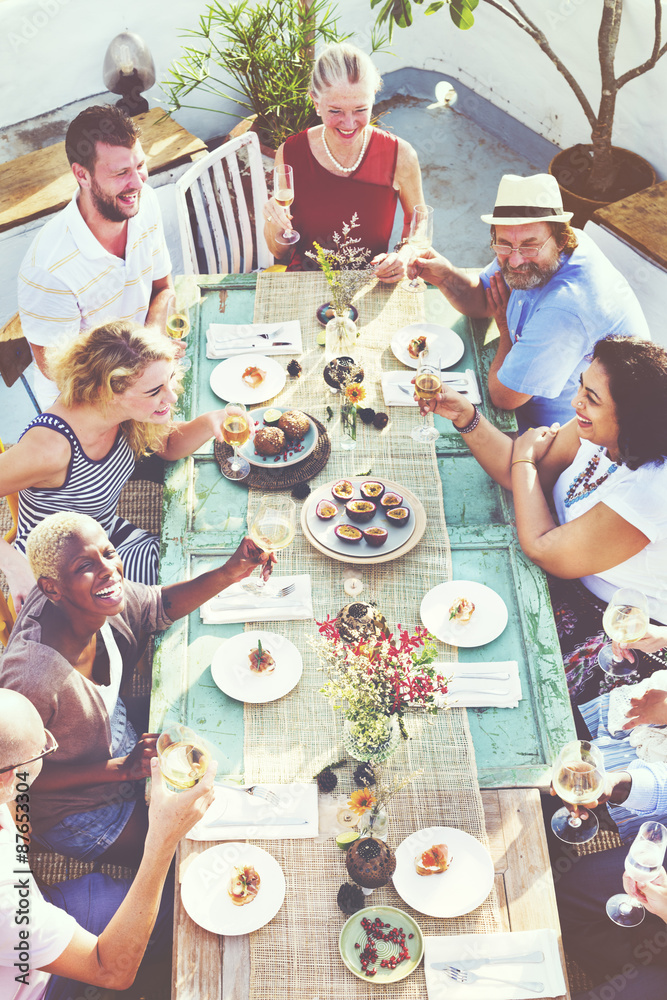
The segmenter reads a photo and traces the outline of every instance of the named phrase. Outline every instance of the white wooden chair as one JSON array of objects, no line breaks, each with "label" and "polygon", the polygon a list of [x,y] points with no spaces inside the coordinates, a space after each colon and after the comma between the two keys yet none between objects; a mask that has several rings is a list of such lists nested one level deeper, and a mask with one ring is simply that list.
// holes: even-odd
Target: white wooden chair
[{"label": "white wooden chair", "polygon": [[185,274],[246,273],[267,268],[274,263],[263,235],[264,222],[262,208],[267,199],[266,181],[258,138],[254,133],[249,132],[229,141],[196,162],[176,183],[176,200]]}]

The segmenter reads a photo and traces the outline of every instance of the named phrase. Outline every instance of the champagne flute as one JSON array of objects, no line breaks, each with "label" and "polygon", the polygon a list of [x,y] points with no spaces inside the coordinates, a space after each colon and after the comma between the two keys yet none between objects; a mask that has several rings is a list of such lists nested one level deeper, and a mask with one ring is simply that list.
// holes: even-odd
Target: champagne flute
[{"label": "champagne flute", "polygon": [[[421,399],[429,400],[435,397],[442,387],[440,364],[440,358],[436,357],[433,361],[429,360],[428,351],[424,350],[419,354],[418,365],[415,380],[415,393]],[[413,428],[411,432],[412,439],[420,443],[431,443],[437,440],[439,436],[439,430],[428,423],[426,415],[420,425]]]},{"label": "champagne flute", "polygon": [[[621,588],[614,593],[603,615],[603,627],[609,637],[618,642],[634,642],[646,635],[649,624],[648,602],[646,596],[641,592],[632,588]],[[603,671],[613,678],[621,678],[626,677],[636,670],[636,664],[622,658],[615,659],[612,644],[605,644],[599,651],[598,662]]]},{"label": "champagne flute", "polygon": [[[290,498],[278,496],[271,496],[262,499],[249,526],[249,536],[260,548],[267,552],[272,552],[286,547],[293,541],[296,530],[296,505]],[[246,580],[242,587],[256,595],[274,596],[277,588],[266,585],[260,571],[259,578]]]},{"label": "champagne flute", "polygon": [[203,739],[191,729],[179,723],[174,723],[160,734],[156,745],[159,767],[167,785],[171,790],[179,792],[192,787],[205,775],[210,759],[210,752]]},{"label": "champagne flute", "polygon": [[[286,208],[292,204],[294,199],[294,180],[292,167],[288,164],[281,164],[274,167],[274,198],[281,207]],[[289,228],[282,233],[276,236],[276,242],[283,245],[291,245],[299,241],[301,235],[293,229]]]},{"label": "champagne flute", "polygon": [[[176,298],[173,294],[168,300],[166,315],[166,334],[173,339],[184,340],[188,335],[190,331],[190,322],[187,313],[183,310],[179,310],[177,306]],[[189,357],[184,356],[179,359],[180,367],[185,371],[191,368],[192,363]]]},{"label": "champagne flute", "polygon": [[222,467],[223,476],[231,480],[240,480],[246,478],[250,471],[250,465],[247,459],[238,453],[238,448],[246,443],[252,434],[252,425],[245,406],[239,403],[234,404],[228,403],[224,410],[221,431],[224,441],[233,448],[233,456],[230,462]]},{"label": "champagne flute", "polygon": [[[414,209],[407,242],[414,252],[414,259],[422,255],[431,247],[433,236],[433,216],[434,210],[431,206],[423,205],[416,205]],[[412,279],[406,278],[400,283],[402,288],[413,293],[425,291],[426,284],[422,278],[418,276]]]},{"label": "champagne flute", "polygon": [[[598,748],[586,741],[572,741],[564,746],[555,761],[552,777],[552,783],[554,790],[564,801],[576,806],[584,805],[598,799],[604,790],[605,767],[602,755]],[[596,815],[589,809],[587,819],[575,816],[564,806],[553,814],[551,825],[552,831],[561,841],[571,844],[582,844],[592,839],[598,832],[599,824]]]},{"label": "champagne flute", "polygon": [[[628,876],[637,882],[645,883],[653,880],[661,870],[667,845],[667,828],[659,822],[649,821],[642,824],[625,859],[625,871]],[[611,920],[621,926],[628,927],[636,926],[644,920],[645,908],[638,899],[625,893],[619,893],[610,897],[606,904],[606,911]]]}]

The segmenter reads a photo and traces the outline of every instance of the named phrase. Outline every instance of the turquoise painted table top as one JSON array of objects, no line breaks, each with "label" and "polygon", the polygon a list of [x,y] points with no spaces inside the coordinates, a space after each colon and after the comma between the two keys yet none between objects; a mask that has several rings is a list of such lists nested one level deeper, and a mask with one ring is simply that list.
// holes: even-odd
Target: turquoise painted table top
[{"label": "turquoise painted table top", "polygon": [[[475,750],[481,787],[548,785],[550,765],[561,746],[575,735],[545,575],[524,557],[516,540],[511,497],[483,472],[447,420],[435,419],[441,434],[436,446],[455,578],[477,580],[495,589],[504,599],[509,611],[509,623],[501,637],[481,648],[459,650],[460,661],[518,660],[524,697],[517,709],[468,709]],[[218,748],[219,774],[243,775],[243,705],[225,696],[213,682],[210,670],[212,655],[222,639],[242,631],[243,625],[202,625],[198,611],[157,638],[154,663],[150,726],[158,732],[165,719],[181,718],[203,734]],[[192,457],[167,466],[161,544],[160,582],[164,584],[197,574],[214,565],[235,549],[246,531],[247,489],[222,477],[210,442]],[[224,405],[209,387],[210,373],[216,363],[205,358],[205,332],[210,322],[252,322],[256,276],[236,275],[219,279],[203,278],[202,301],[191,309],[192,330],[187,348],[193,365],[187,374],[180,412],[184,419]],[[463,338],[466,352],[455,369],[473,368],[478,375],[486,414],[503,430],[515,430],[514,415],[495,410],[486,397],[486,372],[494,354],[493,329],[484,321],[471,321],[455,312],[436,288],[425,291],[426,319],[454,328]]]}]

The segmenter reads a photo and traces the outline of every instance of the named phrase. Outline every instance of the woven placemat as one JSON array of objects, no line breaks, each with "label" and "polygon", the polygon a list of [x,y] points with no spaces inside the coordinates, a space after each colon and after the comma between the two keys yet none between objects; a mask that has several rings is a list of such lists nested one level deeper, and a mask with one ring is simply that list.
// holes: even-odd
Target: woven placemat
[{"label": "woven placemat", "polygon": [[[314,450],[302,461],[286,467],[257,466],[251,465],[250,473],[245,479],[237,481],[242,485],[268,491],[290,490],[294,485],[308,481],[320,472],[328,462],[331,451],[331,441],[323,424],[317,419],[307,414],[316,426],[318,431],[318,438]],[[232,447],[224,442],[216,441],[214,447],[215,457],[224,475],[224,468],[228,467],[233,451]]]},{"label": "woven placemat", "polygon": [[122,488],[117,509],[117,514],[126,519],[141,530],[148,531],[156,535],[160,534],[162,518],[163,485],[145,480],[131,480]]}]

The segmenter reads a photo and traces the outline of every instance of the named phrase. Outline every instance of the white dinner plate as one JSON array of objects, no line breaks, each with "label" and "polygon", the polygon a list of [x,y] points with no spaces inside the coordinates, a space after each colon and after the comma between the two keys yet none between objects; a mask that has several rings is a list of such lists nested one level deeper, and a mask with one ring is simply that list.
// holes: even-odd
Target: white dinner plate
[{"label": "white dinner plate", "polygon": [[[245,354],[226,359],[218,364],[211,373],[210,378],[211,390],[224,401],[243,403],[247,405],[261,403],[273,398],[282,390],[286,380],[286,371],[275,359],[266,356],[254,354]],[[248,366],[255,366],[266,372],[265,380],[256,388],[252,388],[240,378]]]},{"label": "white dinner plate", "polygon": [[[238,701],[254,704],[269,702],[282,697],[294,688],[301,677],[303,666],[301,654],[295,645],[285,637],[275,632],[253,631],[239,634],[224,641],[214,653],[211,665],[211,672],[215,683],[224,693]],[[256,648],[258,639],[262,641],[262,645],[275,659],[275,670],[271,673],[258,673],[251,671],[248,658],[251,649]]]},{"label": "white dinner plate", "polygon": [[[267,924],[279,911],[284,900],[286,887],[283,871],[272,855],[258,846],[246,843],[225,842],[214,846],[198,855],[188,867],[181,885],[181,898],[187,913],[201,927],[216,934],[236,936],[250,933]],[[234,867],[241,867],[252,865],[260,877],[260,888],[254,900],[244,906],[235,906],[227,894]]]},{"label": "white dinner plate", "polygon": [[[420,616],[425,627],[440,640],[451,645],[470,648],[483,645],[498,637],[504,630],[508,621],[508,610],[502,598],[490,588],[478,582],[463,580],[455,580],[440,584],[428,591],[421,601]],[[459,598],[465,598],[473,602],[475,607],[471,620],[467,623],[449,622],[449,609]]]},{"label": "white dinner plate", "polygon": [[[396,867],[393,877],[395,889],[404,901],[418,911],[427,915],[437,917],[455,917],[471,912],[484,901],[493,887],[494,879],[494,864],[486,848],[475,838],[463,831],[449,827],[432,827],[417,831],[406,838],[395,851]],[[415,861],[425,850],[442,843],[447,845],[451,864],[445,872],[427,876],[417,875]]]},{"label": "white dinner plate", "polygon": [[[262,467],[281,468],[293,465],[303,460],[311,454],[317,443],[319,431],[309,416],[309,429],[302,440],[296,443],[302,447],[296,452],[293,447],[289,447],[278,455],[264,456],[256,454],[254,443],[251,439],[239,449],[239,453],[245,457],[251,465]],[[263,415],[267,409],[277,409],[284,413],[297,407],[283,408],[270,406],[251,411],[249,417],[255,421],[255,432],[265,427],[263,420]],[[287,459],[283,455],[287,453]]]},{"label": "white dinner plate", "polygon": [[391,349],[397,359],[405,365],[414,369],[418,368],[418,359],[413,358],[408,352],[407,348],[410,341],[417,337],[422,335],[426,336],[428,350],[432,360],[439,356],[441,369],[445,369],[450,367],[460,360],[464,353],[465,348],[464,343],[460,336],[451,329],[438,324],[414,323],[399,330],[393,337],[391,343]]}]

